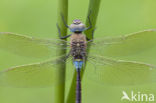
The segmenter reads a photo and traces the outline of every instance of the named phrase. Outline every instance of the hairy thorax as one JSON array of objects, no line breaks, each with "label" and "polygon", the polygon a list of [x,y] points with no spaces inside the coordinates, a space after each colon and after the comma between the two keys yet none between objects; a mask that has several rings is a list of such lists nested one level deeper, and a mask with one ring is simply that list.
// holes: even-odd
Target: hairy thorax
[{"label": "hairy thorax", "polygon": [[71,40],[70,44],[71,48],[71,54],[74,58],[75,59],[81,59],[85,58],[86,54],[86,46],[87,48],[86,41],[86,36],[83,34],[72,34],[71,36]]}]

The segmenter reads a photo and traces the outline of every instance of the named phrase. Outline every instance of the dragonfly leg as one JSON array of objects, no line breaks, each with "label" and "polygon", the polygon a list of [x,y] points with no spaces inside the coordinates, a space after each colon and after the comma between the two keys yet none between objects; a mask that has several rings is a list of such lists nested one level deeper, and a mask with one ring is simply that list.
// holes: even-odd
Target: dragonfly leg
[{"label": "dragonfly leg", "polygon": [[92,30],[92,39],[90,39],[86,37],[86,38],[88,42],[92,42],[94,38],[94,33],[96,29],[96,28]]},{"label": "dragonfly leg", "polygon": [[92,24],[90,19],[91,11],[91,9],[88,16],[87,16],[89,23],[89,27],[88,27],[84,30],[88,30],[92,28]]},{"label": "dragonfly leg", "polygon": [[68,29],[69,27],[66,22],[62,13],[61,14],[62,20],[64,24]]},{"label": "dragonfly leg", "polygon": [[85,66],[86,62],[86,58],[84,56],[83,58],[83,69]]},{"label": "dragonfly leg", "polygon": [[61,32],[60,28],[58,24],[56,24],[58,31],[60,40],[61,39],[65,39],[71,36],[71,34],[65,36],[61,36]]},{"label": "dragonfly leg", "polygon": [[86,55],[84,53],[80,54],[82,55],[83,67],[85,66],[86,59]]},{"label": "dragonfly leg", "polygon": [[94,38],[94,33],[96,29],[95,27],[92,31],[92,41]]},{"label": "dragonfly leg", "polygon": [[71,50],[70,50],[66,57],[66,59],[70,57],[69,56],[71,55]]},{"label": "dragonfly leg", "polygon": [[71,52],[68,53],[68,54],[60,58],[61,61],[66,62],[66,60],[70,58],[71,54]]}]

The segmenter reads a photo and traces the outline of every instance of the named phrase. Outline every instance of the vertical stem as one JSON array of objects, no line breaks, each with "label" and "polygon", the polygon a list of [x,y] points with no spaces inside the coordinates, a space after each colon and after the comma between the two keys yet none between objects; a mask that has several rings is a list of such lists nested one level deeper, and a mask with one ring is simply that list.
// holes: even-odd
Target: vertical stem
[{"label": "vertical stem", "polygon": [[[92,30],[96,29],[95,28],[97,18],[99,9],[100,8],[100,4],[101,0],[90,0],[89,4],[88,13],[89,14],[91,10],[90,20],[91,19],[92,24],[92,28],[89,30],[85,32],[85,33],[87,37],[87,38],[92,39],[93,38],[91,34],[92,34]],[[76,73],[75,71],[73,78],[71,86],[69,92],[67,99],[67,103],[74,103],[75,99],[75,93],[76,79]],[[80,70],[82,70],[81,75],[81,79],[83,79],[83,77],[84,71],[83,71],[85,67],[82,69]],[[89,25],[89,23],[88,18],[86,22],[87,28]],[[89,54],[89,50],[90,46],[88,43],[87,47],[88,45],[88,49],[87,51]]]},{"label": "vertical stem", "polygon": [[[85,32],[86,35],[88,39],[92,39],[93,38],[91,34],[92,34],[92,32],[95,28],[98,14],[100,6],[100,4],[101,0],[90,0],[88,11],[88,16],[90,13],[90,19],[92,24],[92,28],[86,31]],[[87,17],[86,22],[86,26],[88,27],[90,25]]]},{"label": "vertical stem", "polygon": [[[59,64],[57,68],[56,75],[55,73],[56,77],[56,84],[54,89],[55,93],[55,98],[54,103],[64,103],[65,93],[65,65],[66,67],[65,63],[61,63],[63,64]],[[61,36],[65,36],[67,33],[67,29],[64,25],[61,17],[61,13],[64,17],[64,19],[67,23],[68,11],[68,0],[58,0],[58,18],[57,22],[60,28],[61,32]],[[59,56],[64,55],[66,54],[66,50],[64,49],[58,49],[57,51],[57,55]],[[58,46],[58,48],[64,48],[64,46]]]},{"label": "vertical stem", "polygon": [[80,73],[81,73],[79,68],[77,71],[76,87],[76,103],[81,103],[81,80]]}]

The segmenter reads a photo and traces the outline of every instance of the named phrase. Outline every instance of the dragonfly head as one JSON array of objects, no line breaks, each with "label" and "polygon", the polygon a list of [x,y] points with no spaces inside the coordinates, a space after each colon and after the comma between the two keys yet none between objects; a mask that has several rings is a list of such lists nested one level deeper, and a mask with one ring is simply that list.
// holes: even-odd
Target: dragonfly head
[{"label": "dragonfly head", "polygon": [[73,19],[73,23],[69,26],[70,31],[76,33],[80,33],[84,31],[85,30],[85,26],[79,19],[75,19],[74,21]]}]

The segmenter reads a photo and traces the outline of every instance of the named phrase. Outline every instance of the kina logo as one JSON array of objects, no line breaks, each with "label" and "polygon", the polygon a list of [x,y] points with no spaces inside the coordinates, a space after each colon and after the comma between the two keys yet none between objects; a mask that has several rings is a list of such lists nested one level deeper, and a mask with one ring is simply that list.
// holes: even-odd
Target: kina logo
[{"label": "kina logo", "polygon": [[121,101],[127,101],[125,100],[130,101],[134,102],[133,101],[135,102],[138,101],[144,102],[142,101],[151,102],[155,101],[155,97],[154,94],[151,93],[151,94],[144,93],[131,91],[131,94],[130,92],[131,95],[128,95],[126,91],[122,91],[123,96],[121,97]]}]

